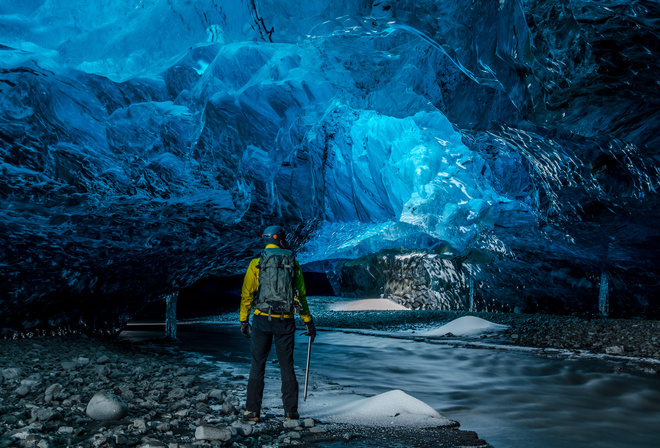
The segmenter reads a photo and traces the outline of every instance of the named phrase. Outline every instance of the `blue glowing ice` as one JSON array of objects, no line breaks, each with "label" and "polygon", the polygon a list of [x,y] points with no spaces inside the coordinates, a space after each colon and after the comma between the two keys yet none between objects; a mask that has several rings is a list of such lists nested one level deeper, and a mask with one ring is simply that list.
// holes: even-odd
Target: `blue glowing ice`
[{"label": "blue glowing ice", "polygon": [[[148,301],[190,285],[205,274],[238,274],[258,248],[260,230],[273,222],[287,225],[301,262],[327,267],[382,251],[421,251],[445,261],[428,269],[435,275],[450,259],[462,286],[476,283],[484,300],[494,303],[531,281],[536,291],[577,290],[556,309],[567,310],[585,297],[597,304],[597,279],[608,271],[611,312],[653,313],[658,309],[648,288],[657,288],[659,156],[657,58],[660,42],[655,32],[656,6],[629,2],[550,4],[546,2],[507,0],[466,4],[458,1],[281,1],[277,0],[172,2],[163,0],[103,1],[34,0],[0,4],[0,272],[2,325],[33,327],[44,319],[24,317],[45,310],[54,326],[80,321],[92,326],[101,309],[121,320]],[[635,284],[633,304],[614,305]],[[94,312],[87,312],[89,296],[98,297]]]}]

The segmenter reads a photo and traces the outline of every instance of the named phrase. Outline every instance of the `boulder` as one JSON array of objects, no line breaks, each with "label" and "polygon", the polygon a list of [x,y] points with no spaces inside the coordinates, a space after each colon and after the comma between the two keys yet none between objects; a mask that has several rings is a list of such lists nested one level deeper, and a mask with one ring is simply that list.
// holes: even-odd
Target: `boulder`
[{"label": "boulder", "polygon": [[87,406],[86,413],[91,419],[102,421],[122,419],[128,415],[128,408],[126,404],[115,395],[109,392],[99,392],[93,396]]}]

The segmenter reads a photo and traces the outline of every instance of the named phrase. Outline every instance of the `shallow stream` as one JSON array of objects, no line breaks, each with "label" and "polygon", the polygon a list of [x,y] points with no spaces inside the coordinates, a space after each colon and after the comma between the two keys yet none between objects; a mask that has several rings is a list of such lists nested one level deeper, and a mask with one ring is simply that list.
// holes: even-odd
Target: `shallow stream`
[{"label": "shallow stream", "polygon": [[[431,406],[448,418],[460,422],[462,429],[474,431],[495,448],[558,448],[585,446],[592,448],[660,447],[660,375],[650,373],[621,371],[619,363],[596,358],[543,356],[530,351],[462,347],[400,338],[331,331],[322,331],[313,345],[309,399],[300,406],[301,415],[313,416],[332,395],[351,393],[370,395],[399,389]],[[237,324],[220,323],[200,325],[180,325],[179,336],[185,349],[212,356],[216,362],[233,366],[239,373],[248,374],[249,344],[239,333]],[[269,364],[264,405],[277,406],[279,398],[278,372],[273,362]],[[307,337],[298,337],[295,358],[302,393]]]}]

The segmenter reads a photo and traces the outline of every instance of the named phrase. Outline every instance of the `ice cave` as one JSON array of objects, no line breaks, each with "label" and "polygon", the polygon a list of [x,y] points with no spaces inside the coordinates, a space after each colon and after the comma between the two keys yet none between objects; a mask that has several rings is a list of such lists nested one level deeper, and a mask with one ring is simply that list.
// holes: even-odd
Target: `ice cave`
[{"label": "ice cave", "polygon": [[259,250],[261,230],[274,223],[286,227],[304,270],[340,297],[387,298],[410,309],[493,311],[648,318],[660,318],[660,200],[660,67],[659,4],[649,0],[451,0],[122,0],[1,0],[0,7],[0,326],[3,336],[76,332],[116,333],[137,311],[169,294],[180,292],[180,304],[201,281],[215,286],[215,301],[231,296],[232,284]]}]

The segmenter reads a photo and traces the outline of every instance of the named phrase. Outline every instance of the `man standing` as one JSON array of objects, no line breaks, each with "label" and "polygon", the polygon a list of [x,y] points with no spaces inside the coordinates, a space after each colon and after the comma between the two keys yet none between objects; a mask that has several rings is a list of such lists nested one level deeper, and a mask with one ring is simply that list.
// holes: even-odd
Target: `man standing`
[{"label": "man standing", "polygon": [[[269,226],[262,235],[266,245],[260,257],[251,261],[245,276],[242,289],[240,311],[241,333],[246,337],[251,339],[252,358],[247,390],[246,410],[244,416],[246,420],[259,421],[264,387],[265,365],[274,339],[278,361],[281,372],[281,390],[286,420],[299,419],[298,408],[299,386],[295,375],[293,361],[295,326],[294,313],[298,310],[305,323],[308,335],[313,342],[316,332],[306,299],[306,289],[301,269],[292,252],[286,248],[286,234],[281,226]],[[250,310],[254,307],[252,326],[249,322]]]}]

